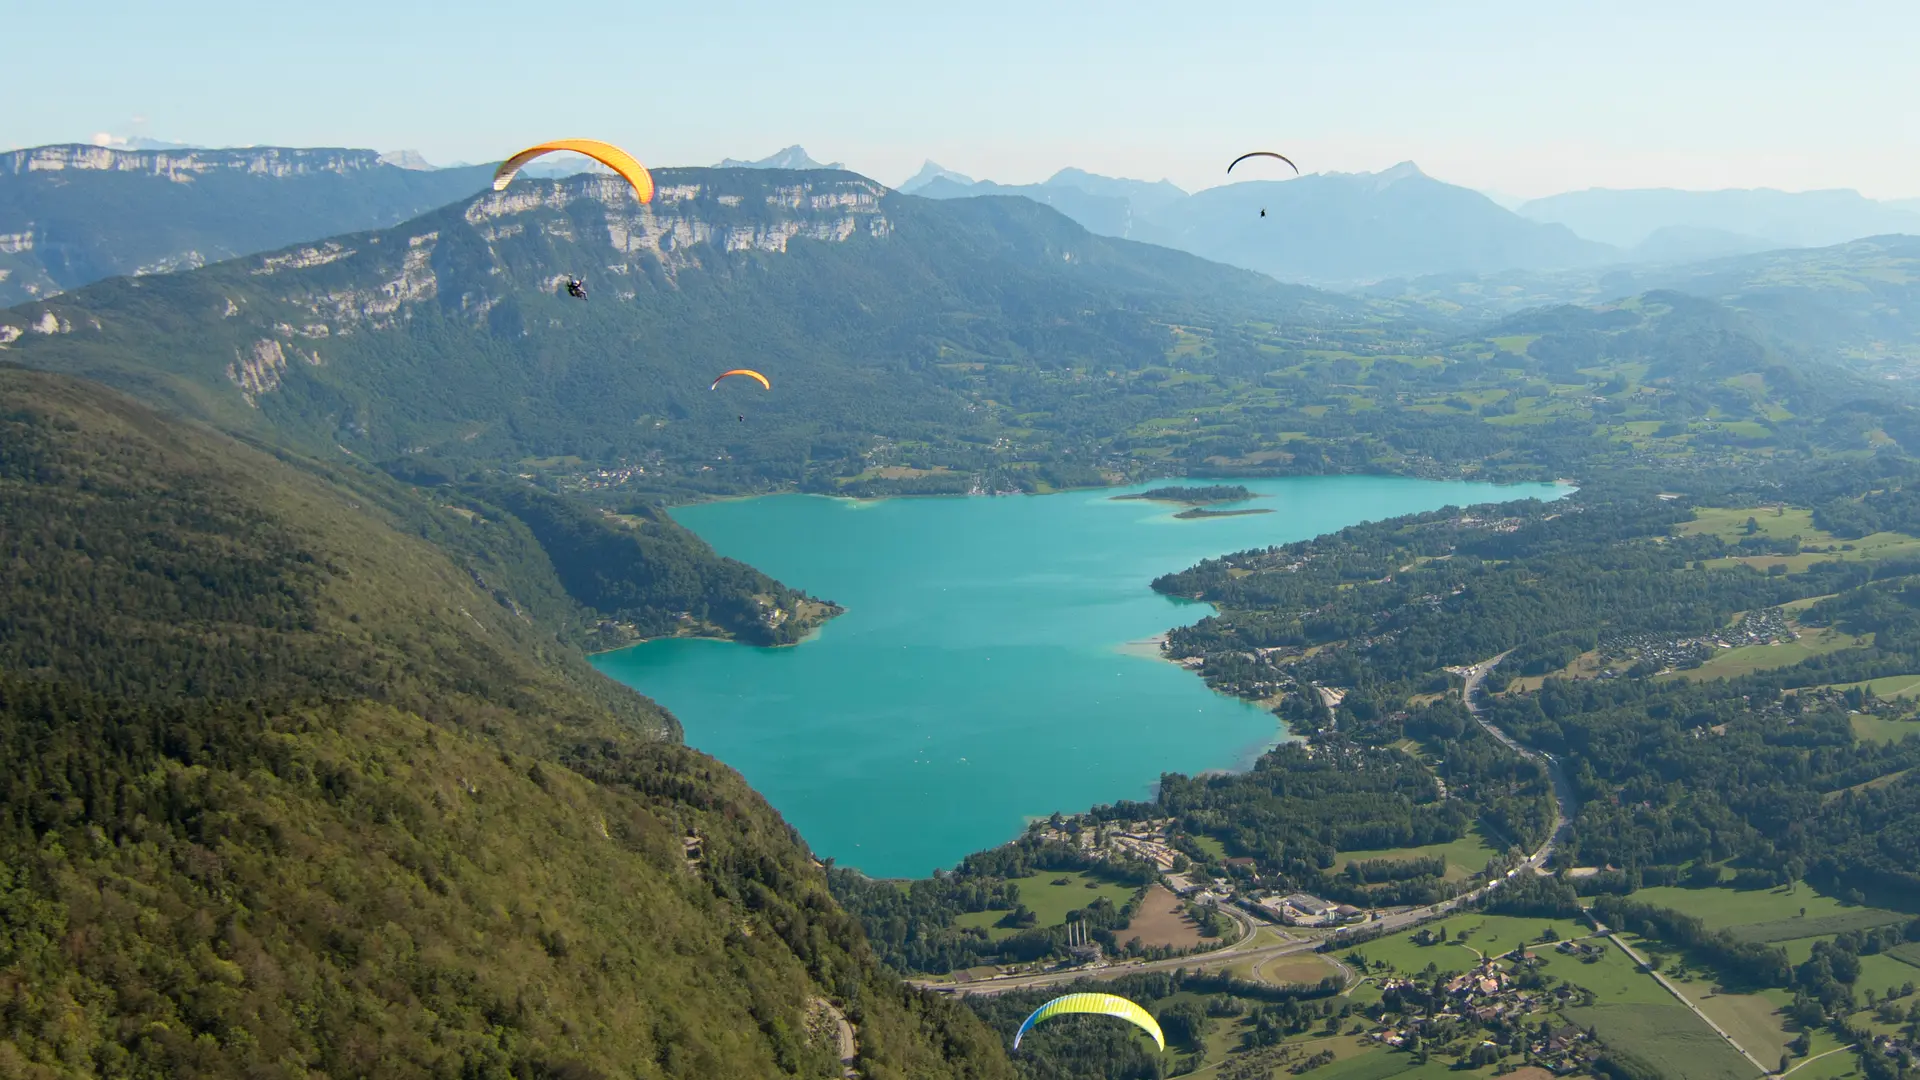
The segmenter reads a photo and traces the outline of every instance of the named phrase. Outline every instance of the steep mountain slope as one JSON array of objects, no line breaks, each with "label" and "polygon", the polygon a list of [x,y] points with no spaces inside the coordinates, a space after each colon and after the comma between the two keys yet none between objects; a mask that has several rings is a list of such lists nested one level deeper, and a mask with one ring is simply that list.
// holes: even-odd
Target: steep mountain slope
[{"label": "steep mountain slope", "polygon": [[1516,211],[1531,220],[1563,224],[1587,239],[1624,247],[1638,246],[1662,228],[1678,227],[1716,231],[1753,238],[1759,245],[1752,249],[1832,245],[1863,237],[1892,233],[1920,233],[1920,213],[1866,198],[1851,190],[1788,192],[1770,189],[1687,191],[1671,189],[1589,189],[1528,201]]},{"label": "steep mountain slope", "polygon": [[1250,181],[1204,190],[1159,212],[1135,234],[1138,238],[1186,250],[1213,260],[1257,270],[1285,280],[1336,286],[1445,270],[1566,267],[1617,260],[1615,249],[1578,238],[1563,226],[1533,223],[1504,210],[1479,193],[1433,180],[1408,161],[1378,174],[1318,174],[1285,181]]},{"label": "steep mountain slope", "polygon": [[393,224],[484,188],[487,167],[436,170],[404,169],[367,150],[260,148],[232,150],[123,150],[67,144],[0,153],[0,307],[42,298],[112,276],[188,268],[306,240]]},{"label": "steep mountain slope", "polygon": [[[834,479],[860,475],[884,446],[913,445],[959,469],[991,462],[995,440],[1010,436],[1070,449],[1097,435],[1027,416],[1036,409],[1064,409],[1089,391],[1088,379],[1165,364],[1183,325],[1312,320],[1320,326],[1374,319],[1364,305],[1149,246],[1095,236],[1027,199],[928,200],[898,195],[851,173],[661,169],[655,203],[640,207],[624,186],[597,176],[530,182],[443,208],[396,229],[354,235],[176,275],[117,280],[0,315],[0,342],[19,363],[97,377],[233,428],[380,461],[584,463],[569,484],[612,492],[653,485],[719,491],[781,483],[832,491]],[[709,392],[714,374],[743,364],[766,372],[775,390],[734,382]],[[568,299],[561,285],[569,272],[587,277],[591,299]]]},{"label": "steep mountain slope", "polygon": [[[650,702],[591,673],[537,606],[512,603],[423,532],[484,529],[470,508],[441,509],[387,480],[272,454],[155,413],[97,385],[0,366],[1,650],[0,695],[0,901],[0,1068],[10,1075],[247,1076],[840,1077],[835,1008],[856,1024],[861,1074],[873,1078],[1010,1076],[997,1040],[956,1009],[914,995],[882,973],[791,830],[728,769],[671,741],[672,721]],[[504,553],[512,544],[473,538],[468,545]]]}]

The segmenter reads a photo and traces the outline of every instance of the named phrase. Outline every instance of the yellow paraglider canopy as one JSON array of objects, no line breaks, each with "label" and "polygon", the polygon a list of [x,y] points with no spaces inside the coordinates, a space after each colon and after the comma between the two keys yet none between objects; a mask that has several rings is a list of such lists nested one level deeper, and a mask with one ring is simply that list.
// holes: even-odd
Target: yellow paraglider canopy
[{"label": "yellow paraglider canopy", "polygon": [[710,389],[717,389],[721,382],[730,377],[735,376],[748,377],[757,381],[766,389],[770,390],[770,382],[765,376],[756,371],[748,369],[734,369],[723,373],[715,379]]},{"label": "yellow paraglider canopy", "polygon": [[1165,1051],[1165,1040],[1163,1032],[1155,1018],[1139,1005],[1125,998],[1105,993],[1074,993],[1053,999],[1039,1007],[1022,1023],[1013,1040],[1013,1048],[1017,1050],[1023,1037],[1037,1024],[1057,1016],[1075,1014],[1087,1014],[1111,1016],[1132,1023],[1151,1036],[1160,1050]]},{"label": "yellow paraglider canopy", "polygon": [[616,146],[602,141],[581,139],[563,139],[540,144],[516,153],[498,167],[492,183],[493,190],[500,191],[508,186],[519,169],[534,158],[553,152],[569,151],[590,157],[609,167],[629,182],[640,202],[649,203],[654,196],[654,183],[648,170],[636,159]]}]

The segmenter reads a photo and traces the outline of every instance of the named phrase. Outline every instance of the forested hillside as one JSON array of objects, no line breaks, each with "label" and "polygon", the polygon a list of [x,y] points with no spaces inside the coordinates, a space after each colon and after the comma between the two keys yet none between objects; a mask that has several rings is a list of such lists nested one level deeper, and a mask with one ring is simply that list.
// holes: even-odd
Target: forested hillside
[{"label": "forested hillside", "polygon": [[583,614],[524,534],[546,528],[483,523],[490,504],[424,497],[381,476],[267,451],[156,414],[97,385],[0,367],[0,654],[0,742],[9,763],[0,784],[0,1062],[8,1075],[175,1076],[401,1075],[598,1077],[841,1076],[836,1011],[854,1023],[862,1075],[899,1078],[1009,1076],[998,1042],[963,1011],[914,995],[882,972],[793,831],[728,768],[676,744],[674,722],[654,704],[591,673],[571,642]]}]

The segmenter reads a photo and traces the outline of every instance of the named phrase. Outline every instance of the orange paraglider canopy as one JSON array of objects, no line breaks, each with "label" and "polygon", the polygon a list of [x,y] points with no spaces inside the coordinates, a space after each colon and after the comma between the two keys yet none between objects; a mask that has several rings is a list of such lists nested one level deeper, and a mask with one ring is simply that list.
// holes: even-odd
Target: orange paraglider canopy
[{"label": "orange paraglider canopy", "polygon": [[636,159],[616,146],[602,141],[581,139],[563,139],[540,144],[516,153],[498,167],[492,183],[493,190],[500,191],[508,186],[519,169],[532,159],[549,153],[567,151],[588,156],[612,169],[630,184],[640,202],[649,203],[654,196],[654,183],[648,170]]},{"label": "orange paraglider canopy", "polygon": [[721,382],[732,376],[742,376],[756,380],[766,389],[770,390],[770,383],[766,377],[758,372],[748,369],[734,369],[723,373],[715,379],[710,389],[717,389]]}]

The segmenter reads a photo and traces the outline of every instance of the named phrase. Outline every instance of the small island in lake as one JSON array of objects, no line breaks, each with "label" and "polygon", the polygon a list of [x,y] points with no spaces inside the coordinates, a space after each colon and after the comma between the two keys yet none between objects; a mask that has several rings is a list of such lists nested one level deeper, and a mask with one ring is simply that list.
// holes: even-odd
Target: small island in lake
[{"label": "small island in lake", "polygon": [[[1256,497],[1255,493],[1241,485],[1212,485],[1191,487],[1172,486],[1152,489],[1144,492],[1114,496],[1114,500],[1144,500],[1180,503],[1196,507],[1211,504],[1237,502]],[[1266,511],[1233,511],[1232,513],[1249,513]]]},{"label": "small island in lake", "polygon": [[1269,508],[1252,508],[1228,510],[1212,510],[1199,507],[1193,507],[1173,515],[1177,519],[1190,519],[1227,517],[1269,513],[1274,512]]}]

